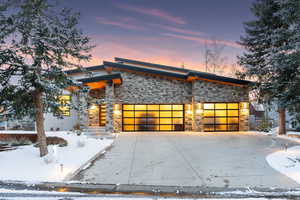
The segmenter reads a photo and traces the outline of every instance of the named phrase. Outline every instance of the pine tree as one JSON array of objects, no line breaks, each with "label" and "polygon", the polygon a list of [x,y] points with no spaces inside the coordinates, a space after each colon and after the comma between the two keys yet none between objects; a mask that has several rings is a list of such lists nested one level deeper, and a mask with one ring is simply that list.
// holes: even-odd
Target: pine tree
[{"label": "pine tree", "polygon": [[89,43],[90,39],[84,35],[82,31],[77,28],[79,17],[79,13],[74,13],[69,9],[60,9],[52,5],[46,0],[6,0],[1,2],[0,7],[0,107],[4,108],[7,115],[10,119],[18,119],[27,116],[35,118],[36,122],[38,139],[41,157],[48,153],[44,128],[44,113],[54,113],[59,116],[61,113],[59,109],[59,97],[65,88],[78,84],[65,74],[64,70],[68,68],[81,68],[80,61],[88,61],[92,55],[88,54],[92,47]]},{"label": "pine tree", "polygon": [[247,52],[242,55],[239,59],[240,64],[246,69],[240,76],[254,79],[257,83],[255,89],[258,90],[260,100],[269,103],[274,102],[278,105],[280,134],[285,134],[285,108],[291,111],[297,101],[299,102],[299,96],[294,89],[299,88],[299,34],[296,30],[299,25],[299,0],[258,0],[253,6],[251,10],[257,19],[245,23],[246,36],[241,38],[241,44],[246,48]]}]

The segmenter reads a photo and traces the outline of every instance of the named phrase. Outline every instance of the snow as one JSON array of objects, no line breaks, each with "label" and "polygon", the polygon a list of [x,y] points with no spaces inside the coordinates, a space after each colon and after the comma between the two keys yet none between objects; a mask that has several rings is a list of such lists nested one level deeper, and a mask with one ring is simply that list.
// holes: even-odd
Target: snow
[{"label": "snow", "polygon": [[266,159],[270,166],[281,173],[287,176],[295,181],[300,184],[300,146],[296,146],[289,148],[286,150],[278,151],[267,156]]},{"label": "snow", "polygon": [[32,145],[19,147],[17,150],[0,152],[0,158],[1,162],[0,171],[0,180],[22,181],[33,182],[43,182],[47,181],[52,182],[62,181],[69,175],[75,172],[79,168],[86,164],[88,165],[90,159],[113,143],[113,139],[102,139],[104,140],[89,138],[84,135],[77,136],[77,135],[71,132],[71,134],[67,134],[67,132],[47,132],[46,136],[54,136],[61,137],[68,141],[68,145],[65,147],[59,147],[56,145],[48,145],[49,153],[46,157],[42,158],[39,157],[39,149]]},{"label": "snow", "polygon": [[17,130],[2,130],[1,132],[0,130],[0,134],[36,134],[36,131],[31,131]]}]

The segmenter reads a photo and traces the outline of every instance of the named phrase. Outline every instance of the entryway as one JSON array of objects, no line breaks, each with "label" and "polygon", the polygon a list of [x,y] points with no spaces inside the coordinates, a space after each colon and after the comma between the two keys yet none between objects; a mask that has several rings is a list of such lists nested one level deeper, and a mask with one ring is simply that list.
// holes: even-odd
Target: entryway
[{"label": "entryway", "polygon": [[89,121],[88,122],[89,126],[95,127],[100,126],[102,127],[105,126],[106,122],[106,105],[104,104],[93,104],[89,107],[88,112]]}]

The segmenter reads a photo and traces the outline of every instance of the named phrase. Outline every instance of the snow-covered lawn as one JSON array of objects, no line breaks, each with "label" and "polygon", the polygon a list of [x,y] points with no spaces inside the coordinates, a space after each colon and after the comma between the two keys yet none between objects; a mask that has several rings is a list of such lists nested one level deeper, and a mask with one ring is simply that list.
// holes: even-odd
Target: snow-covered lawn
[{"label": "snow-covered lawn", "polygon": [[270,166],[274,168],[274,169],[287,176],[295,181],[300,184],[300,146],[297,146],[289,148],[288,147],[287,151],[284,150],[273,153],[267,156],[266,159]]},{"label": "snow-covered lawn", "polygon": [[68,145],[65,147],[59,147],[56,145],[48,145],[49,153],[45,158],[39,158],[39,149],[32,145],[19,147],[17,150],[0,152],[0,180],[26,181],[33,182],[58,181],[62,181],[69,175],[75,172],[79,168],[89,161],[93,157],[113,143],[113,140],[109,139],[93,139],[83,135],[78,136],[74,133],[66,134],[69,132],[46,132],[47,136],[55,136],[63,138],[68,141]]},{"label": "snow-covered lawn", "polygon": [[266,159],[269,165],[276,170],[292,179],[298,183],[300,184],[300,138],[292,137],[288,135],[299,135],[300,137],[300,132],[293,132],[291,131],[287,132],[287,135],[277,135],[278,128],[274,128],[270,133],[271,135],[276,136],[280,138],[291,140],[297,142],[299,142],[299,146],[295,146],[287,149],[288,150],[283,150],[275,152],[267,156]]},{"label": "snow-covered lawn", "polygon": [[0,134],[36,134],[36,131],[29,131],[15,130],[2,130],[1,129]]}]

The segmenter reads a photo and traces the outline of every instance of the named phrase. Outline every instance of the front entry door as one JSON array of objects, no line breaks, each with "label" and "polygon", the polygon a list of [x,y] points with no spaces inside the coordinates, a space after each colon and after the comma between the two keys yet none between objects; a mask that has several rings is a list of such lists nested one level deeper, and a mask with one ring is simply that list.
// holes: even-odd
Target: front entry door
[{"label": "front entry door", "polygon": [[94,104],[89,108],[88,112],[89,116],[89,126],[105,126],[106,122],[106,108],[105,104],[97,105],[98,104]]}]

